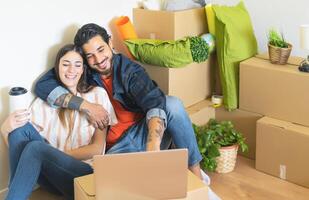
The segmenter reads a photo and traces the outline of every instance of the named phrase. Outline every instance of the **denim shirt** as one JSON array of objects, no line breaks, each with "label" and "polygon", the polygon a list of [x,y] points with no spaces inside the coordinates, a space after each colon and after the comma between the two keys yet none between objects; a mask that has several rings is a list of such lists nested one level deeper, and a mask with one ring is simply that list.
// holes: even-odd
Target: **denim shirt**
[{"label": "denim shirt", "polygon": [[[113,68],[113,98],[120,102],[127,110],[134,112],[144,113],[148,122],[153,117],[158,117],[164,120],[166,128],[166,101],[165,94],[160,89],[155,82],[151,80],[143,67],[120,54],[113,54],[112,66]],[[45,101],[47,101],[51,106],[56,107],[54,104],[57,98],[69,92],[56,80],[54,69],[51,69],[39,79],[35,86],[35,91],[36,95]],[[99,73],[91,69],[87,73],[88,81],[90,84],[104,87]]]}]

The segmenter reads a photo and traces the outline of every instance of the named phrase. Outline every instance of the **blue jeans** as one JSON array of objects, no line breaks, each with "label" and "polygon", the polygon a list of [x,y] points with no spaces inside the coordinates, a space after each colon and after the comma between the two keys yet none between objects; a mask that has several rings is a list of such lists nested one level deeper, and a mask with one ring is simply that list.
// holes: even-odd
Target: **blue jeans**
[{"label": "blue jeans", "polygon": [[[191,166],[198,164],[202,159],[202,157],[199,151],[191,121],[182,103],[178,98],[171,96],[166,96],[166,104],[167,126],[161,142],[161,149],[167,149],[171,141],[175,144],[176,148],[187,148],[189,154],[188,161],[188,165]],[[138,123],[134,125],[128,129],[123,137],[113,146],[107,151],[108,154],[145,151],[146,147],[148,131],[148,127],[145,118]]]},{"label": "blue jeans", "polygon": [[74,191],[73,178],[92,173],[93,171],[91,166],[68,155],[46,143],[36,130],[31,124],[27,123],[26,125],[13,131],[9,135],[9,150],[10,172],[10,178],[9,189],[6,200],[24,200],[28,199],[36,183],[39,183],[43,187],[52,192],[64,195],[68,199],[74,199]]}]

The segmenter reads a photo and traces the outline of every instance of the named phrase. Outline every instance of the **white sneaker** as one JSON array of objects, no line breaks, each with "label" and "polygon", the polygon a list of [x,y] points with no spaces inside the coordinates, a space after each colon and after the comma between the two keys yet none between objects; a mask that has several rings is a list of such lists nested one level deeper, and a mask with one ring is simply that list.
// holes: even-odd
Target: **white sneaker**
[{"label": "white sneaker", "polygon": [[[221,199],[217,194],[212,191],[210,187],[208,187],[208,196],[209,200],[221,200]],[[206,185],[210,186],[210,177],[202,170],[201,169],[201,173],[203,180],[203,181]]]},{"label": "white sneaker", "polygon": [[210,182],[210,177],[202,170],[201,169],[201,173],[203,180],[204,183],[209,186],[211,181]]}]

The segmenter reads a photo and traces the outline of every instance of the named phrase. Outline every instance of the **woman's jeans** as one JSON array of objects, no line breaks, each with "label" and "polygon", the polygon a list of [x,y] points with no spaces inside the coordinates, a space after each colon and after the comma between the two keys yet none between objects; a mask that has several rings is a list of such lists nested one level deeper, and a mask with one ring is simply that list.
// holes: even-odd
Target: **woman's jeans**
[{"label": "woman's jeans", "polygon": [[[82,176],[93,172],[92,168],[87,164],[73,158],[47,144],[30,123],[24,126],[15,130],[9,134],[9,152],[11,176],[8,195],[6,199],[10,200],[14,199],[19,200],[27,199],[31,193],[34,186],[37,182],[42,186],[51,191],[65,195],[66,198],[73,199],[74,192],[73,181],[74,177]],[[161,149],[167,149],[172,141],[177,148],[187,148],[189,154],[188,165],[192,166],[199,163],[202,158],[199,151],[191,122],[187,114],[181,101],[177,97],[166,96],[166,104],[167,126],[161,144]],[[148,131],[146,120],[144,119],[132,126],[116,144],[107,151],[108,154],[145,151],[146,147]]]},{"label": "woman's jeans", "polygon": [[74,186],[73,182],[74,178],[88,174],[93,172],[91,166],[81,161],[77,160],[53,147],[44,141],[35,128],[28,122],[26,125],[13,131],[9,135],[9,150],[10,172],[10,177],[9,190],[6,199],[9,200],[25,200],[29,198],[34,186],[38,183],[43,187],[52,192],[64,195],[68,199],[74,199]]}]

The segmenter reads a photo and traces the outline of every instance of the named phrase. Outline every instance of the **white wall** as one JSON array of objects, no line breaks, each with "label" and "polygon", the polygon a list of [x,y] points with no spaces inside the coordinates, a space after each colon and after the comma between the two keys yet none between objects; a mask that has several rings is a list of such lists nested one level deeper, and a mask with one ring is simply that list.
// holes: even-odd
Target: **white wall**
[{"label": "white wall", "polygon": [[[115,17],[123,15],[132,16],[132,8],[137,6],[135,0],[115,0],[111,1],[101,0],[54,0],[50,1],[44,0],[29,0],[25,1],[17,0],[0,0],[0,53],[1,57],[0,74],[0,124],[8,113],[8,88],[13,85],[19,85],[27,88],[31,88],[33,82],[39,75],[52,66],[57,51],[64,43],[72,43],[76,30],[85,23],[94,22],[114,31],[113,26],[110,26],[110,22]],[[0,193],[7,185],[8,173],[7,150],[0,138]],[[116,43],[116,47],[121,46]]]},{"label": "white wall", "polygon": [[[292,1],[272,0],[244,0],[247,9],[250,15],[258,43],[259,48],[259,52],[267,52],[267,32],[269,28],[273,27],[280,31],[284,33],[285,39],[293,45],[292,53],[290,54],[304,57],[305,55],[309,54],[309,51],[307,51],[300,49],[299,38],[299,26],[302,24],[309,24],[309,11],[308,13],[309,1],[307,0],[296,0]],[[216,4],[229,5],[233,5],[237,4],[240,0],[206,0],[206,2]]]},{"label": "white wall", "polygon": [[[16,0],[0,0],[0,53],[1,57],[0,76],[0,124],[8,113],[8,100],[7,96],[8,88],[13,85],[20,85],[31,89],[34,80],[42,73],[52,65],[57,50],[64,44],[73,41],[73,37],[78,27],[89,22],[94,22],[109,28],[113,32],[115,31],[109,22],[117,16],[126,15],[130,17],[132,16],[131,8],[136,7],[137,0],[58,0],[46,1],[48,0],[30,0],[26,1]],[[309,23],[309,16],[307,0],[282,1],[283,0],[244,0],[250,14],[258,41],[260,52],[266,51],[266,33],[269,27],[277,27],[285,33],[286,39],[294,45],[292,53],[294,55],[304,56],[305,52],[299,49],[299,44],[298,28],[300,24]],[[6,188],[8,174],[7,151],[1,139],[0,142],[0,194],[2,189]],[[210,2],[232,5],[239,1],[233,0],[207,0]],[[121,44],[116,42],[115,46],[119,51],[123,51]]]}]

